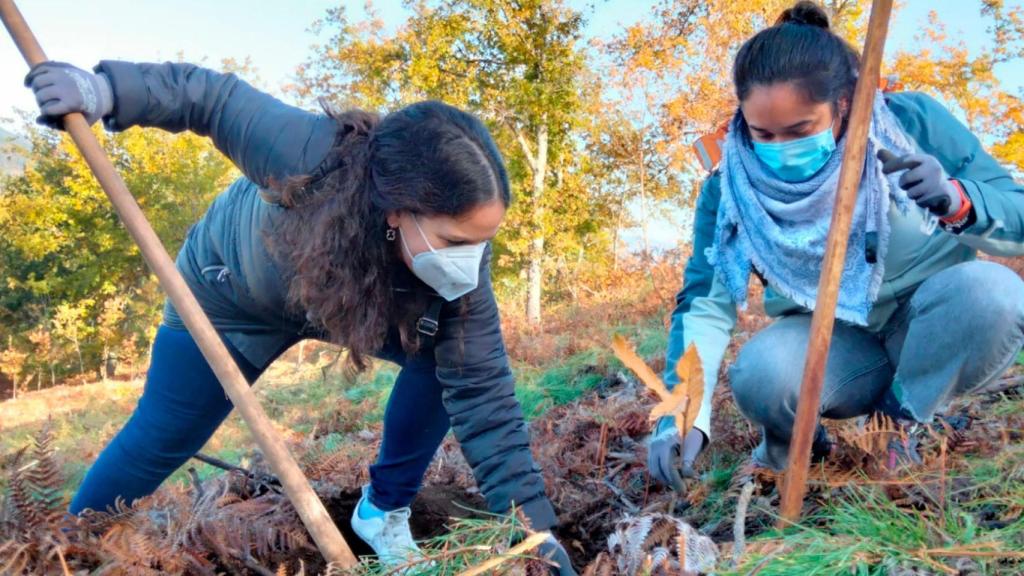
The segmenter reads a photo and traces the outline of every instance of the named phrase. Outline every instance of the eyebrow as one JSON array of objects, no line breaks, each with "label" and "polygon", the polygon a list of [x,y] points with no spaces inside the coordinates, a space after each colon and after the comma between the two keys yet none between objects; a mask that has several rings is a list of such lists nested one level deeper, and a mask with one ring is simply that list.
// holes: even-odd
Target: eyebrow
[{"label": "eyebrow", "polygon": [[492,240],[496,235],[498,231],[496,230],[494,235],[492,235],[482,240],[480,239],[472,238],[461,236],[451,236],[447,234],[438,234],[438,237],[448,243],[453,244],[459,243],[464,244],[473,244],[480,243]]},{"label": "eyebrow", "polygon": [[[791,125],[783,128],[781,131],[788,131],[795,130],[808,124],[812,122],[812,119],[806,119]],[[765,132],[770,132],[770,130],[752,125],[748,123],[748,127],[754,130]]]},{"label": "eyebrow", "polygon": [[478,243],[481,241],[477,239],[459,235],[452,235],[446,233],[442,234],[438,234],[438,237],[445,241],[449,243]]}]

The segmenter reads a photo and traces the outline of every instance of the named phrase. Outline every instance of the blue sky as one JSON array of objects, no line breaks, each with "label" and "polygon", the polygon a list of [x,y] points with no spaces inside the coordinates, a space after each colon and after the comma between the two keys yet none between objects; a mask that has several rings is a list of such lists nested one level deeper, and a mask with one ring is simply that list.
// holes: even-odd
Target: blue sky
[{"label": "blue sky", "polygon": [[[21,0],[19,6],[50,58],[89,67],[101,58],[147,61],[175,59],[180,51],[186,60],[218,63],[224,57],[251,57],[266,88],[275,91],[292,76],[295,67],[307,57],[316,38],[308,32],[310,24],[338,1],[320,0],[264,1],[250,0],[159,0],[90,0]],[[907,0],[891,26],[890,49],[908,46],[931,8],[936,10],[954,34],[962,36],[973,49],[981,49],[984,25],[977,13],[978,0],[947,0],[941,1]],[[588,34],[604,37],[648,14],[653,0],[571,0],[589,13]],[[12,108],[34,109],[30,93],[20,85],[25,65],[5,34],[0,40],[0,117],[11,116]],[[387,21],[401,21],[403,10],[398,0],[379,0],[375,4]],[[1024,65],[1019,64],[1001,71],[1004,80],[1020,86]],[[348,2],[354,13],[362,13],[362,1]]]},{"label": "blue sky", "polygon": [[[185,60],[219,65],[221,58],[252,59],[264,88],[286,99],[279,88],[291,79],[296,66],[307,58],[316,39],[308,30],[311,24],[339,1],[319,0],[262,1],[258,0],[133,0],[20,0],[19,6],[49,57],[88,68],[101,59],[144,61],[175,60],[181,52]],[[978,13],[979,0],[905,0],[891,25],[887,52],[909,47],[932,9],[937,11],[951,35],[962,37],[972,50],[984,50],[985,25]],[[588,35],[605,37],[649,14],[656,0],[569,0],[588,14]],[[35,104],[30,92],[22,86],[26,65],[5,33],[0,40],[0,119],[15,117],[15,109],[34,110]],[[651,228],[652,245],[660,247],[676,246],[685,215],[669,221],[657,221]],[[374,3],[386,22],[402,22],[403,10],[400,0],[379,0]],[[998,71],[1006,86],[1019,88],[1024,82],[1024,63],[1014,63]],[[347,3],[354,16],[362,13],[362,0]],[[639,232],[630,230],[625,236],[634,246]],[[0,126],[15,131],[20,123],[8,121]],[[1023,0],[1012,0],[1007,4],[1019,4]]]}]

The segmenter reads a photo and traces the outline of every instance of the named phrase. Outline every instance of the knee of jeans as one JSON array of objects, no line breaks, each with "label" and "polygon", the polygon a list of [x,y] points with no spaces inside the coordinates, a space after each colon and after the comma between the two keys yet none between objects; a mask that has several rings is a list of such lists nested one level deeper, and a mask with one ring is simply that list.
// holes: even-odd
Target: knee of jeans
[{"label": "knee of jeans", "polygon": [[990,333],[997,333],[1024,329],[1024,282],[1017,273],[1000,264],[986,261],[976,261],[956,266],[957,273],[943,280],[943,284],[953,302],[959,302],[963,308],[965,320],[971,319]]},{"label": "knee of jeans", "polygon": [[991,317],[995,319],[1001,319],[1006,323],[1019,329],[1024,325],[1024,282],[1019,275],[1007,267],[993,263],[988,263],[993,270],[990,274],[991,278],[983,281],[988,287],[990,294],[986,303],[992,308]]},{"label": "knee of jeans", "polygon": [[752,341],[741,350],[729,372],[729,379],[735,401],[742,412],[749,418],[762,423],[772,415],[779,412],[794,412],[796,407],[801,377],[800,370],[802,365],[779,351]]}]

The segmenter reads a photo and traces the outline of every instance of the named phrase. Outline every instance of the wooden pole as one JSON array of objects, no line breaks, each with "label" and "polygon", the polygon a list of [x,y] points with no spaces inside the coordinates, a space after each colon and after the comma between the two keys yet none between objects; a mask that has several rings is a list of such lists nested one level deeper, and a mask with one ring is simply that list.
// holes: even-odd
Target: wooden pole
[{"label": "wooden pole", "polygon": [[[325,559],[347,568],[356,565],[356,559],[336,526],[285,445],[275,431],[227,349],[177,269],[136,202],[95,137],[83,116],[77,112],[63,117],[64,127],[79,149],[151,268],[231,400],[246,422],[268,462]],[[48,59],[12,0],[0,0],[0,17],[28,64],[34,66]]]},{"label": "wooden pole", "polygon": [[867,140],[875,94],[879,83],[880,68],[893,0],[873,0],[865,46],[846,131],[846,146],[841,165],[836,198],[818,289],[793,433],[791,438],[788,469],[785,477],[780,509],[783,524],[798,520],[804,499],[813,437],[819,414],[824,374],[835,320],[834,316],[840,281],[846,258],[848,238],[862,172],[864,168]]}]

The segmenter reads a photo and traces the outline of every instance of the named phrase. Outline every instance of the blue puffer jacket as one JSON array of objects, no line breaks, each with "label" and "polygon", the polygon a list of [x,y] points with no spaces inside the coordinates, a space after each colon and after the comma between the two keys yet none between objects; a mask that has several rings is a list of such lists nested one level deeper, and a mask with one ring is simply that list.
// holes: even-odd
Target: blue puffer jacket
[{"label": "blue puffer jacket", "polygon": [[[265,366],[268,360],[309,333],[305,318],[286,312],[284,278],[288,277],[288,264],[273,261],[263,239],[286,208],[274,203],[270,183],[303,174],[317,178],[338,167],[338,158],[331,155],[338,135],[334,119],[289,106],[256,90],[235,76],[180,63],[150,64],[103,61],[95,69],[110,78],[116,107],[104,121],[109,130],[123,130],[133,126],[151,126],[174,132],[186,130],[210,136],[217,148],[231,158],[244,174],[216,199],[202,219],[190,230],[176,263],[211,321],[254,365]],[[438,334],[430,347],[419,351],[420,356],[433,357],[453,429],[491,511],[506,512],[513,502],[527,514],[536,529],[547,529],[556,523],[555,513],[545,493],[543,480],[530,452],[529,438],[522,411],[514,393],[514,382],[503,341],[498,310],[490,283],[489,250],[481,263],[479,287],[462,298],[442,306]],[[402,265],[395,272],[395,291],[430,290]],[[170,305],[165,308],[165,323],[179,328],[183,324]]]},{"label": "blue puffer jacket", "polygon": [[[942,105],[928,95],[907,92],[886,95],[886,102],[918,149],[937,158],[947,173],[962,185],[973,205],[973,223],[955,234],[940,228],[930,235],[921,234],[923,219],[917,210],[903,216],[894,207],[890,212],[891,235],[883,282],[868,319],[867,329],[878,332],[886,324],[900,303],[930,276],[950,266],[973,259],[979,250],[992,255],[1013,256],[1024,254],[1024,187],[1015,181],[1009,172],[985,151],[977,138]],[[735,305],[708,262],[705,251],[712,246],[720,198],[720,175],[716,172],[705,181],[697,201],[694,229],[693,253],[686,266],[683,287],[677,296],[670,331],[664,380],[670,388],[678,381],[674,368],[686,347],[693,342],[700,353],[705,375],[705,395],[695,426],[709,436],[712,394],[718,379],[718,371],[736,319]],[[765,312],[774,317],[806,310],[776,293],[769,284],[765,291]]]}]

